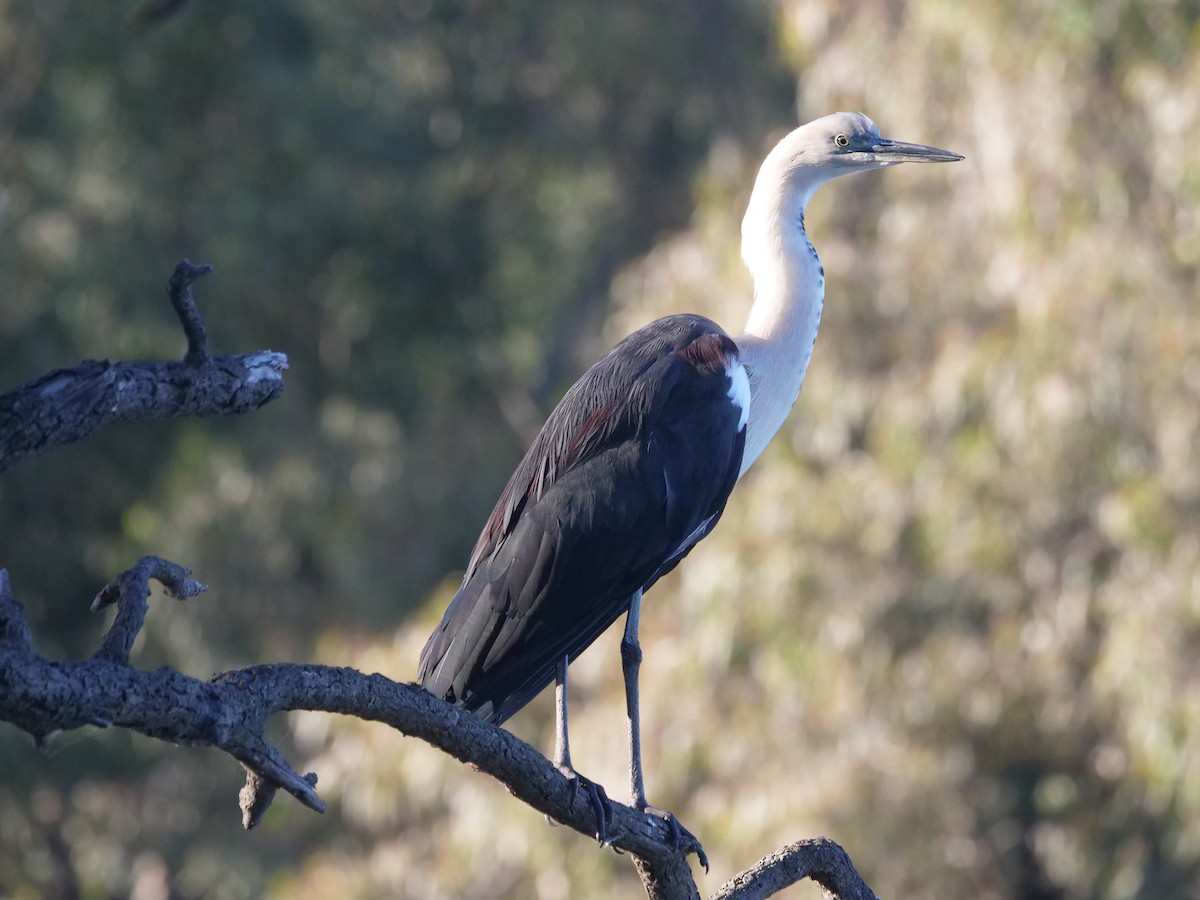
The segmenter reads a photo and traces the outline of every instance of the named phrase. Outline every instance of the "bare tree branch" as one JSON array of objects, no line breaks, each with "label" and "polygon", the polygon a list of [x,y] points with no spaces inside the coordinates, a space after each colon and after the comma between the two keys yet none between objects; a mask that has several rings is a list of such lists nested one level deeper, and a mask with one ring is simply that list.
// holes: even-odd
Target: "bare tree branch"
[{"label": "bare tree branch", "polygon": [[728,881],[712,896],[710,900],[758,900],[772,895],[806,878],[811,878],[819,884],[826,895],[847,900],[878,900],[875,894],[862,880],[844,849],[834,842],[823,837],[795,842],[768,856]]},{"label": "bare tree branch", "polygon": [[[42,658],[22,636],[28,632],[21,609],[9,591],[6,572],[0,578],[0,668],[0,717],[41,740],[50,733],[105,722],[172,743],[219,748],[235,758],[252,774],[241,799],[248,826],[259,819],[270,797],[264,792],[282,788],[316,811],[325,809],[314,789],[315,778],[298,775],[263,735],[264,722],[279,711],[308,710],[341,713],[387,724],[408,735],[418,737],[500,780],[513,794],[534,808],[584,834],[594,835],[598,829],[591,803],[539,751],[505,731],[433,697],[418,685],[397,683],[378,674],[368,675],[347,668],[298,664],[261,665],[219,674],[208,683],[165,668],[147,672],[129,666],[119,651],[130,641],[130,629],[142,616],[124,610],[145,604],[146,577],[187,572],[164,560],[147,556],[101,591],[98,599],[119,604],[118,616],[103,643],[107,649],[88,660],[59,663]],[[615,802],[609,828],[613,847],[653,862],[683,853],[670,845],[668,828],[662,821]],[[196,583],[184,581],[183,594],[199,592]]]},{"label": "bare tree branch", "polygon": [[193,265],[186,259],[178,264],[168,283],[168,296],[176,312],[188,341],[188,350],[183,360],[187,365],[200,366],[209,360],[209,350],[206,330],[192,296],[191,285],[212,271],[211,265],[205,264]]},{"label": "bare tree branch", "polygon": [[[130,652],[148,613],[149,580],[159,580],[169,596],[185,601],[207,589],[189,578],[189,569],[149,555],[105,585],[92,603],[93,612],[115,604],[118,612],[91,659],[56,663],[36,653],[22,606],[13,596],[7,571],[0,568],[0,718],[30,733],[40,747],[50,733],[91,725],[124,727],[170,743],[218,748],[239,762],[247,774],[239,798],[244,828],[255,827],[281,788],[315,811],[324,812],[315,774],[300,775],[265,737],[264,725],[272,715],[292,710],[324,711],[377,721],[424,741],[495,778],[524,803],[585,835],[597,835],[601,824],[590,799],[534,748],[505,731],[436,698],[420,687],[346,668],[301,664],[259,665],[223,673],[206,682],[166,668],[144,671],[129,665]],[[27,457],[82,438],[111,422],[146,418],[237,413],[253,410],[282,392],[286,357],[266,350],[242,356],[210,356],[204,327],[191,296],[191,284],[210,270],[182,261],[171,278],[168,293],[189,342],[181,362],[147,363],[86,362],[70,370],[58,370],[0,398],[0,472]],[[728,881],[713,897],[728,900],[765,897],[801,879],[814,878],[830,896],[858,900],[875,898],[839,846],[823,838],[790,845]],[[604,824],[612,848],[630,854],[651,900],[700,897],[687,858],[699,845],[675,846],[666,822],[628,806],[614,802]]]},{"label": "bare tree branch", "polygon": [[119,606],[117,615],[93,658],[126,663],[134,642],[144,623],[145,616],[148,611],[149,581],[152,577],[162,584],[168,595],[180,600],[185,600],[208,589],[206,585],[187,580],[190,570],[157,557],[148,556],[142,558],[136,565],[111,581],[93,600],[90,611],[97,612],[116,602]]},{"label": "bare tree branch", "polygon": [[[248,772],[240,797],[244,827],[253,827],[261,818],[276,791],[281,788],[318,813],[326,808],[315,791],[316,775],[299,775],[264,737],[265,720],[280,711],[307,710],[344,714],[382,723],[423,740],[499,780],[514,796],[551,818],[589,836],[599,828],[591,803],[539,752],[510,733],[435,698],[418,685],[397,683],[379,674],[367,675],[348,668],[301,664],[259,665],[220,674],[206,682],[166,668],[142,671],[127,664],[127,649],[144,619],[148,578],[165,581],[171,594],[185,600],[204,589],[186,578],[188,570],[154,557],[145,557],[99,592],[95,607],[116,603],[119,612],[98,653],[88,660],[58,663],[42,658],[32,647],[22,609],[11,594],[7,572],[0,569],[0,718],[28,731],[40,744],[49,733],[92,725],[124,727],[167,742],[218,748],[236,759]],[[837,897],[873,899],[839,846],[823,840],[792,845],[729,882],[716,896],[723,898],[763,897],[804,877],[813,877]],[[651,899],[699,897],[683,848],[672,846],[668,828],[660,819],[615,802],[607,824],[612,848],[632,855]]]},{"label": "bare tree branch", "polygon": [[79,440],[112,423],[161,418],[239,414],[252,411],[278,396],[283,390],[282,372],[288,367],[285,354],[264,350],[248,354],[209,356],[204,329],[191,298],[190,284],[210,269],[206,266],[193,266],[185,260],[177,266],[169,292],[188,338],[189,348],[182,362],[117,362],[87,360],[73,368],[55,370],[0,397],[0,473],[26,458]]}]

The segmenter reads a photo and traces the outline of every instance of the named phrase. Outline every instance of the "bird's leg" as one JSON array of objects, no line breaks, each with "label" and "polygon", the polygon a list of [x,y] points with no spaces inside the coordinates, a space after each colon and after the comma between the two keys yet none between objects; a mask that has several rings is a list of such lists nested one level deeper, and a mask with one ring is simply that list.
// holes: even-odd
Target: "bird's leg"
[{"label": "bird's leg", "polygon": [[640,811],[648,806],[645,795],[641,748],[639,696],[638,682],[642,653],[638,639],[638,631],[642,591],[638,590],[631,598],[624,634],[620,645],[627,711],[629,748],[629,768],[631,804]]},{"label": "bird's leg", "polygon": [[672,813],[649,806],[645,795],[641,748],[639,690],[639,672],[642,656],[638,635],[642,592],[640,589],[631,596],[625,631],[620,645],[626,697],[629,745],[629,768],[631,804],[639,810],[663,820],[669,828],[672,845],[686,852],[695,852],[700,863],[708,871],[707,857],[698,839],[682,826]]},{"label": "bird's leg", "polygon": [[556,731],[554,765],[570,781],[571,793],[569,803],[573,803],[576,792],[582,784],[591,803],[597,826],[596,839],[602,844],[609,843],[608,822],[612,817],[610,803],[602,787],[598,784],[583,777],[573,768],[570,757],[567,716],[567,670],[569,659],[565,655],[557,666],[555,695]]},{"label": "bird's leg", "polygon": [[558,665],[556,675],[555,702],[556,724],[556,733],[554,763],[559,770],[565,772],[574,772],[570,758],[569,742],[567,722],[567,675],[568,659],[565,655]]}]

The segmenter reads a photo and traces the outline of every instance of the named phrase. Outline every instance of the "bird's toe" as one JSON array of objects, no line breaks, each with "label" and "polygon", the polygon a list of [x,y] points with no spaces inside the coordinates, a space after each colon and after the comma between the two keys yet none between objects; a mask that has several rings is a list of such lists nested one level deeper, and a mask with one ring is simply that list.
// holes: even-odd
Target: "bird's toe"
[{"label": "bird's toe", "polygon": [[647,805],[640,807],[642,812],[663,821],[668,829],[668,842],[673,847],[683,852],[684,856],[694,853],[707,874],[709,870],[709,862],[706,854],[700,842],[678,819],[673,813]]},{"label": "bird's toe", "polygon": [[602,786],[567,767],[559,767],[570,784],[569,805],[573,804],[579,791],[583,790],[591,806],[596,822],[596,839],[602,846],[611,843],[609,832],[614,816],[611,802]]}]

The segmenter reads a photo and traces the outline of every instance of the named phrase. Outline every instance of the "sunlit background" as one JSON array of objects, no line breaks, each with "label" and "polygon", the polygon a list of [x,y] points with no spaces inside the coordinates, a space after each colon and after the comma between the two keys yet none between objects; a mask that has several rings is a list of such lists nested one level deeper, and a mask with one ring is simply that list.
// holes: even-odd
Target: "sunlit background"
[{"label": "sunlit background", "polygon": [[[583,369],[624,333],[668,311],[703,311],[739,332],[751,290],[738,256],[739,223],[759,159],[794,124],[840,108],[867,111],[890,137],[954,148],[968,159],[951,167],[901,167],[825,187],[807,217],[829,277],[823,329],[796,413],[734,496],[718,531],[646,599],[642,682],[649,796],[702,837],[713,865],[701,893],[788,841],[823,834],[842,843],[881,896],[1036,900],[1200,897],[1200,5],[1192,0],[912,2],[575,0],[191,3],[152,27],[135,26],[136,4],[0,3],[0,391],[86,357],[164,359],[184,352],[164,287],[178,258],[215,265],[196,291],[217,352],[280,349],[292,361],[284,397],[247,418],[122,425],[0,477],[0,555],[44,654],[67,659],[91,652],[105,623],[86,608],[106,579],[149,551],[190,566],[212,591],[186,605],[157,598],[134,659],[200,676],[261,661],[319,661],[409,679],[494,498],[546,413]],[[612,897],[641,892],[629,862],[523,807],[494,782],[379,726],[303,713],[277,721],[275,735],[299,771],[318,771],[326,816],[281,797],[255,833],[239,830],[240,769],[225,756],[92,729],[57,736],[42,755],[22,733],[0,726],[0,894],[19,898]],[[572,735],[576,765],[619,795],[625,778],[622,693],[615,633],[574,665]],[[549,751],[553,712],[543,696],[509,723],[515,733]]]}]

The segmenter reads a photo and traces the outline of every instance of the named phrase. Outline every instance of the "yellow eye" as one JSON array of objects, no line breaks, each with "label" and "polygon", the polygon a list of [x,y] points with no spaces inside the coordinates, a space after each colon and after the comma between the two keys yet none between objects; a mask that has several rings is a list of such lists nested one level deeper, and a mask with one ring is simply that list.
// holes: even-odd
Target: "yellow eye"
[{"label": "yellow eye", "polygon": [[839,133],[834,137],[835,144],[839,147],[844,148],[850,145],[849,137],[843,133]]}]

